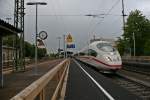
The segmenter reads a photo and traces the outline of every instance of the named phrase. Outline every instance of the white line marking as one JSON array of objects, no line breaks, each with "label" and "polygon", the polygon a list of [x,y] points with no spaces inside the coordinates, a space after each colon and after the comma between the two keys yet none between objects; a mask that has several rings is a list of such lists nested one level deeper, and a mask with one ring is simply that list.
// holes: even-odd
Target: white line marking
[{"label": "white line marking", "polygon": [[102,86],[89,74],[87,74],[89,73],[85,71],[78,62],[74,60],[74,61],[84,72],[89,78],[93,81],[104,94],[111,100],[115,100]]}]

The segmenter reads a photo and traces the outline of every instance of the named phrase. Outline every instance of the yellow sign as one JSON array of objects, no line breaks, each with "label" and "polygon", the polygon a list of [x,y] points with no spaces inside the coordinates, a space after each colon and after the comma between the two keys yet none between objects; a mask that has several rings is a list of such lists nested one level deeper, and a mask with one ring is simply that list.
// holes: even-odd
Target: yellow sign
[{"label": "yellow sign", "polygon": [[73,42],[73,38],[72,38],[71,34],[69,34],[66,39],[67,43],[69,43]]}]

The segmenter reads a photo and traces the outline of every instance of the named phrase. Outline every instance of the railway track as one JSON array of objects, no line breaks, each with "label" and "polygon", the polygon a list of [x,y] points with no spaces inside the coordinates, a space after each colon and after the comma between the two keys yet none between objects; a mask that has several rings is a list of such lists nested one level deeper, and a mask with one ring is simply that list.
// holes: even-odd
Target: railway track
[{"label": "railway track", "polygon": [[150,76],[150,70],[144,70],[146,69],[142,70],[142,69],[130,66],[125,66],[124,64],[123,69],[124,70],[137,73],[146,75]]},{"label": "railway track", "polygon": [[108,78],[110,78],[110,79],[122,87],[126,89],[132,93],[138,96],[144,100],[150,100],[150,87],[137,81],[133,80],[130,79],[119,74],[117,74]]}]

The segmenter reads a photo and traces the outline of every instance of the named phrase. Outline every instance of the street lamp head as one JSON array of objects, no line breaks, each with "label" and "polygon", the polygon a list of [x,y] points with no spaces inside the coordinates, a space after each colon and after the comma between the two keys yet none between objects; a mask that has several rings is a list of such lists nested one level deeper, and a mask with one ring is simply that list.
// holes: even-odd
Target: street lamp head
[{"label": "street lamp head", "polygon": [[88,15],[84,15],[87,16],[94,16],[91,14],[86,14]]},{"label": "street lamp head", "polygon": [[47,3],[45,2],[28,2],[27,5],[47,5]]},{"label": "street lamp head", "polygon": [[6,20],[11,20],[13,18],[7,17]]},{"label": "street lamp head", "polygon": [[84,16],[86,16],[94,17],[95,19],[95,17],[99,18],[103,18],[105,17],[101,17],[99,16],[104,14],[96,14],[98,15],[94,14],[88,14]]}]

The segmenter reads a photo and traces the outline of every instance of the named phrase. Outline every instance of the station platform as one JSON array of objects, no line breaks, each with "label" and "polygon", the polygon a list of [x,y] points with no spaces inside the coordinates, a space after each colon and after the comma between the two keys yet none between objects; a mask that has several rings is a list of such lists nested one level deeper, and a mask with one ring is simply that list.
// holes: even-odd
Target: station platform
[{"label": "station platform", "polygon": [[[35,76],[35,69],[34,64],[29,66],[27,66],[26,70],[24,72],[20,72],[8,73],[4,75],[4,87],[2,88],[0,88],[0,100],[10,100],[10,98],[11,98],[17,94],[32,83],[33,82],[39,78],[54,67],[55,66],[61,62],[62,60],[63,59],[59,59],[55,60],[50,60],[39,63],[38,64],[37,69],[37,73]],[[54,86],[50,86],[52,87],[51,90],[53,90],[53,87],[55,91],[55,87]],[[53,82],[52,82],[53,83],[52,85],[57,83]]]},{"label": "station platform", "polygon": [[67,83],[67,87],[65,96],[65,100],[142,100],[142,99],[135,95],[131,93],[127,90],[120,86],[114,83],[110,80],[105,77],[98,72],[90,68],[85,66],[85,65],[74,60],[72,60],[70,66],[68,79]]}]

